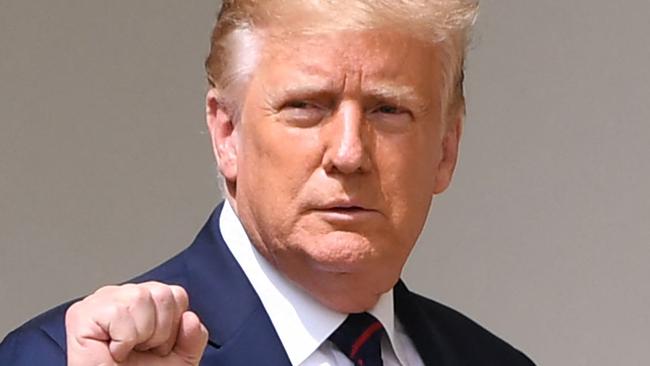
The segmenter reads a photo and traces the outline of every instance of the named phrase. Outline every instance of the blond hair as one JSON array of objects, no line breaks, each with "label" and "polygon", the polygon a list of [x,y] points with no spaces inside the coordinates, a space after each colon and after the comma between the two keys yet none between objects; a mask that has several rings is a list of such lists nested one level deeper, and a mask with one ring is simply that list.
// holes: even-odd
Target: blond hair
[{"label": "blond hair", "polygon": [[478,0],[224,0],[212,34],[210,53],[205,64],[209,83],[223,99],[222,103],[236,103],[237,95],[256,66],[260,39],[258,31],[271,28],[280,28],[285,33],[318,33],[343,30],[362,30],[380,28],[398,29],[420,39],[442,45],[443,56],[441,60],[448,107],[464,106],[463,83],[463,68],[470,31],[478,11]]}]

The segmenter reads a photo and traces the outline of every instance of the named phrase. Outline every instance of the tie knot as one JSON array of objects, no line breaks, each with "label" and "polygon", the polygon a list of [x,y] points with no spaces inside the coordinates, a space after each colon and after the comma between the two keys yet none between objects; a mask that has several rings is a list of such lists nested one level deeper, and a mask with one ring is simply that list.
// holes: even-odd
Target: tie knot
[{"label": "tie knot", "polygon": [[371,315],[367,313],[358,313],[356,314],[350,314],[344,322],[329,338],[344,354],[358,366],[371,366],[382,365],[381,354],[381,338],[384,331],[383,327],[379,321]]}]

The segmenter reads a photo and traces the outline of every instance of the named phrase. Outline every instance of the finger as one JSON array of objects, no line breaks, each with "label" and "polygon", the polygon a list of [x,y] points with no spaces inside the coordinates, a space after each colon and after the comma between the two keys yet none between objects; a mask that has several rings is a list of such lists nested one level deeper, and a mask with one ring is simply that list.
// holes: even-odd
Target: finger
[{"label": "finger", "polygon": [[[149,290],[155,307],[156,317],[155,329],[150,339],[143,343],[137,345],[135,349],[139,351],[156,350],[156,354],[166,356],[171,350],[176,338],[178,326],[182,312],[177,309],[178,308],[172,291],[169,286],[156,282],[151,282],[143,285]],[[172,345],[168,347],[160,347],[168,344]]]},{"label": "finger", "polygon": [[109,346],[110,351],[115,360],[119,362],[124,361],[128,355],[134,348],[137,345],[147,341],[151,338],[155,329],[157,315],[154,302],[148,289],[140,285],[126,285],[121,288],[116,300],[112,304],[108,306],[109,310],[101,314],[99,321],[107,331],[111,340]]},{"label": "finger", "polygon": [[114,361],[105,343],[109,340],[108,333],[87,314],[87,303],[83,301],[79,301],[70,306],[66,312],[65,320],[67,353],[68,366],[81,366],[91,364],[97,365],[106,360]]},{"label": "finger", "polygon": [[93,313],[93,308],[90,301],[86,298],[71,305],[67,310],[65,316],[66,334],[67,338],[77,338],[79,344],[83,344],[87,340],[102,341],[102,342],[110,340],[109,335],[103,327],[95,321],[96,316],[88,316],[97,314],[99,312],[96,308]]},{"label": "finger", "polygon": [[120,304],[111,304],[97,311],[94,320],[106,333],[108,337],[110,354],[115,361],[120,362],[125,361],[132,349],[137,343],[137,328],[129,311],[127,306]]},{"label": "finger", "polygon": [[176,313],[172,319],[171,329],[171,333],[166,342],[151,350],[151,351],[160,356],[166,356],[171,352],[175,345],[178,334],[180,322],[181,322],[182,314],[188,309],[189,303],[189,298],[186,291],[182,287],[173,285],[167,287],[170,289],[174,299]]},{"label": "finger", "polygon": [[188,309],[189,305],[189,297],[186,291],[183,287],[174,285],[170,286],[169,287],[173,294],[175,300],[181,312],[181,314],[183,313]]},{"label": "finger", "polygon": [[188,363],[194,365],[198,365],[207,344],[208,336],[208,332],[204,325],[200,321],[198,317],[192,311],[187,311],[182,316],[177,339],[173,352]]}]

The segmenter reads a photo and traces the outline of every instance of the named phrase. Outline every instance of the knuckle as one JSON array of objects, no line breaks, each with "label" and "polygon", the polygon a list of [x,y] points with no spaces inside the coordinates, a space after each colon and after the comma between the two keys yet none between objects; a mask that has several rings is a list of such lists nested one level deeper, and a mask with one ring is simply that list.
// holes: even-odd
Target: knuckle
[{"label": "knuckle", "polygon": [[150,292],[151,296],[155,302],[160,304],[167,305],[173,304],[174,300],[174,296],[172,291],[169,287],[164,285],[156,286],[150,288]]},{"label": "knuckle", "polygon": [[113,293],[119,290],[119,286],[111,285],[107,285],[109,286],[104,286],[96,290],[91,296],[104,296],[102,295]]},{"label": "knuckle", "polygon": [[171,285],[170,288],[172,292],[174,297],[178,304],[184,307],[186,307],[189,302],[189,297],[186,291],[183,287],[175,285]]},{"label": "knuckle", "polygon": [[165,286],[167,286],[163,283],[158,281],[146,281],[148,282],[144,282],[140,285],[147,287]]},{"label": "knuckle", "polygon": [[139,304],[145,303],[151,300],[151,295],[150,291],[146,288],[142,286],[136,285],[125,285],[124,290],[124,296],[128,302],[132,303]]},{"label": "knuckle", "polygon": [[76,321],[80,316],[82,312],[82,306],[83,306],[81,301],[80,301],[71,305],[67,310],[65,316],[65,324],[69,324]]},{"label": "knuckle", "polygon": [[108,319],[121,319],[129,315],[129,310],[127,304],[117,303],[111,303],[106,305],[105,313]]},{"label": "knuckle", "polygon": [[129,347],[129,348],[137,344],[138,340],[137,335],[136,333],[130,333],[126,334],[118,340],[121,343]]}]

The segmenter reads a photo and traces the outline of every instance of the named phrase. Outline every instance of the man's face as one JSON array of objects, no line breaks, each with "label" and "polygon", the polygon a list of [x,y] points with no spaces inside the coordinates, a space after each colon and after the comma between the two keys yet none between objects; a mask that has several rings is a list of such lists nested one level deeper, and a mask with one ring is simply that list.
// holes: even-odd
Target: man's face
[{"label": "man's face", "polygon": [[312,36],[295,36],[281,39],[267,38],[262,48],[258,67],[253,74],[245,94],[240,121],[231,125],[212,94],[208,95],[208,120],[221,170],[231,188],[233,205],[256,248],[284,274],[329,307],[345,312],[362,311],[373,306],[379,295],[390,289],[398,279],[404,264],[423,227],[433,195],[442,192],[448,185],[455,165],[462,115],[443,121],[442,80],[437,48],[413,38],[391,32],[365,31]]}]

